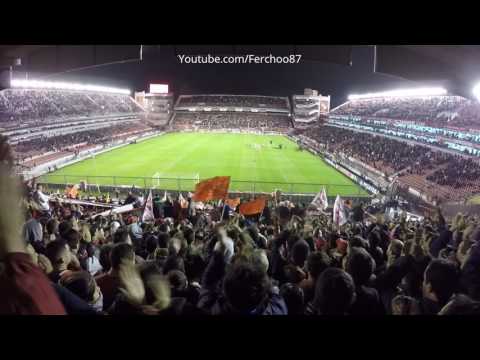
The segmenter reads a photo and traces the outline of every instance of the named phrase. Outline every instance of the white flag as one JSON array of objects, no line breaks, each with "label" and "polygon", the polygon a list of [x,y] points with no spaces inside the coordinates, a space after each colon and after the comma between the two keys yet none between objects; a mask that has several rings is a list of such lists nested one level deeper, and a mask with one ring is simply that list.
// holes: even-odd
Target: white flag
[{"label": "white flag", "polygon": [[178,201],[179,201],[181,208],[185,209],[188,208],[188,201],[186,200],[185,199],[181,193],[179,193]]},{"label": "white flag", "polygon": [[323,187],[321,191],[317,194],[311,203],[311,205],[318,209],[325,210],[328,208],[328,199],[326,193],[325,187]]},{"label": "white flag", "polygon": [[156,219],[154,217],[153,206],[152,191],[150,190],[148,195],[143,214],[142,218],[142,222],[146,222],[153,221]]},{"label": "white flag", "polygon": [[165,191],[164,196],[161,201],[162,202],[166,202],[167,200],[167,191]]},{"label": "white flag", "polygon": [[347,221],[347,217],[344,203],[340,196],[338,194],[337,196],[334,204],[333,215],[333,220],[336,225],[340,226],[344,225]]}]

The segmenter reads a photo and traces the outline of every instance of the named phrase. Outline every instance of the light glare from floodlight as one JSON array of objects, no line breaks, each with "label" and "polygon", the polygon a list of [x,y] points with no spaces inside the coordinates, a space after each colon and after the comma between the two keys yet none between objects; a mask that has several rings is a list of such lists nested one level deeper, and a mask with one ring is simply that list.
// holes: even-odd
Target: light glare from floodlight
[{"label": "light glare from floodlight", "polygon": [[443,88],[439,87],[433,87],[431,88],[402,89],[394,90],[383,92],[374,93],[358,94],[353,94],[348,96],[348,100],[353,100],[370,98],[387,97],[405,97],[424,96],[447,95],[447,90]]},{"label": "light glare from floodlight", "polygon": [[10,83],[11,87],[20,88],[30,88],[53,89],[60,89],[69,90],[86,91],[103,92],[130,95],[130,89],[124,89],[104,86],[84,84],[61,82],[55,82],[39,80],[12,79]]},{"label": "light glare from floodlight", "polygon": [[480,100],[480,83],[478,83],[478,84],[474,86],[473,91],[472,91],[474,95],[477,99],[479,102]]}]

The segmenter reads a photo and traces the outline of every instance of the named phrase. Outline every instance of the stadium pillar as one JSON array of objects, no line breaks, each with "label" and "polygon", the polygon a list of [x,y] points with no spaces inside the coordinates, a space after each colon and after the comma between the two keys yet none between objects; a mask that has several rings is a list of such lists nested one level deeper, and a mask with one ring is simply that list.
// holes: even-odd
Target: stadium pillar
[{"label": "stadium pillar", "polygon": [[293,183],[290,183],[290,194],[294,193],[293,192]]},{"label": "stadium pillar", "polygon": [[66,186],[67,183],[67,179],[65,174],[64,176],[64,183]]},{"label": "stadium pillar", "polygon": [[178,191],[181,191],[181,188],[180,179],[181,178],[177,177],[177,181]]},{"label": "stadium pillar", "polygon": [[144,183],[144,189],[147,189],[147,184],[146,179],[147,178],[143,177]]},{"label": "stadium pillar", "polygon": [[116,176],[113,176],[113,183],[116,188]]}]

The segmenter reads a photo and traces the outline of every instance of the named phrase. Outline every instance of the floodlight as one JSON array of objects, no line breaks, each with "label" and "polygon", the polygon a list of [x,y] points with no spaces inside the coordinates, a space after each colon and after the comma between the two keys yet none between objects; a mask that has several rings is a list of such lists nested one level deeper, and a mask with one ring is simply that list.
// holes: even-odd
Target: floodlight
[{"label": "floodlight", "polygon": [[478,83],[478,84],[474,86],[473,91],[472,91],[474,95],[477,99],[479,102],[480,100],[480,83]]},{"label": "floodlight", "polygon": [[64,82],[57,82],[37,80],[12,79],[10,85],[15,88],[30,88],[53,89],[75,90],[78,91],[88,91],[103,92],[130,95],[130,89],[124,89],[104,86],[85,84],[72,83]]},{"label": "floodlight", "polygon": [[447,95],[447,90],[443,88],[439,87],[432,87],[430,88],[424,88],[404,89],[400,89],[382,92],[375,93],[357,94],[353,94],[348,96],[348,100],[352,100],[372,98],[385,97],[413,97],[432,96]]}]

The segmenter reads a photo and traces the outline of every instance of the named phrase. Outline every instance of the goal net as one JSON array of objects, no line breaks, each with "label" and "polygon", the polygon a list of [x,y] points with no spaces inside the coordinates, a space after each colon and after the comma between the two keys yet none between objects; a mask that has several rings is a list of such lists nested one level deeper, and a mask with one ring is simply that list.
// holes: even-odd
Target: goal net
[{"label": "goal net", "polygon": [[198,173],[186,174],[180,174],[164,173],[156,172],[152,177],[152,188],[158,189],[177,190],[191,190],[195,189],[196,184],[200,181],[200,177]]}]

